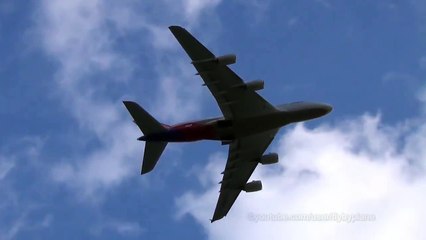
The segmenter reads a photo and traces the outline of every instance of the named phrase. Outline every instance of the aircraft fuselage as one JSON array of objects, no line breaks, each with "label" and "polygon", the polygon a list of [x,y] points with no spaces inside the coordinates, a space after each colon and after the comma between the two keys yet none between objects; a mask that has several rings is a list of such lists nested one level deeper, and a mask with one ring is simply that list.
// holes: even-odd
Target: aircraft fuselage
[{"label": "aircraft fuselage", "polygon": [[165,131],[140,137],[138,140],[145,141],[183,142],[189,142],[203,140],[231,141],[236,138],[255,134],[279,128],[288,124],[298,122],[304,121],[320,117],[330,112],[333,108],[327,104],[303,102],[298,102],[277,106],[275,112],[247,117],[242,119],[228,120],[219,117],[197,121],[187,122],[167,127]]}]

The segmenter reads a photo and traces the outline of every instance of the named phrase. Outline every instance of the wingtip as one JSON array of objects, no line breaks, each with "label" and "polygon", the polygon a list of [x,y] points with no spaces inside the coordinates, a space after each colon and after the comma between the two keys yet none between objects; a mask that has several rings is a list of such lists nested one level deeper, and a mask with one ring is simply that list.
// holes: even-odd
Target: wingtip
[{"label": "wingtip", "polygon": [[128,104],[132,104],[135,102],[132,101],[124,100],[122,101],[125,106],[130,105]]},{"label": "wingtip", "polygon": [[183,27],[176,25],[173,25],[169,26],[170,31],[171,30],[178,29],[183,29]]},{"label": "wingtip", "polygon": [[126,101],[122,101],[124,105],[128,110],[130,113],[131,111],[131,109],[139,105],[135,102],[131,101],[124,100]]},{"label": "wingtip", "polygon": [[141,174],[142,175],[146,174],[150,172],[154,169],[154,166],[150,166],[144,165],[145,161],[142,165]]},{"label": "wingtip", "polygon": [[224,217],[226,216],[218,216],[217,217],[216,212],[211,220],[210,218],[211,223],[212,223],[223,218]]},{"label": "wingtip", "polygon": [[185,32],[186,30],[186,29],[180,26],[176,25],[171,25],[170,27],[169,25],[169,30],[174,34],[182,32]]},{"label": "wingtip", "polygon": [[144,169],[144,167],[141,171],[141,175],[143,175],[148,173],[153,169]]},{"label": "wingtip", "polygon": [[124,106],[129,110],[129,107],[131,103],[130,101],[123,100],[125,101],[122,101]]}]

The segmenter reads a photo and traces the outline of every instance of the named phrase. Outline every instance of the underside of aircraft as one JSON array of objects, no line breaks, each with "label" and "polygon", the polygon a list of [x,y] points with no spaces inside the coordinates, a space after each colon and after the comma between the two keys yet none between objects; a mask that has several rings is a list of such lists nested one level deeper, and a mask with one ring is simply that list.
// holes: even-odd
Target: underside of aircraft
[{"label": "underside of aircraft", "polygon": [[226,216],[239,195],[241,191],[254,192],[262,189],[261,181],[254,181],[248,182],[251,175],[259,163],[264,165],[278,163],[278,154],[274,153],[264,154],[270,144],[281,127],[291,123],[304,121],[320,117],[329,113],[333,109],[330,105],[321,103],[303,102],[297,102],[273,106],[256,92],[264,88],[264,81],[258,80],[245,82],[227,66],[236,63],[236,56],[232,54],[216,56],[212,53],[185,29],[179,26],[168,27],[172,33],[191,59],[193,65],[204,82],[204,86],[208,88],[217,102],[223,116],[215,118],[183,123],[171,126],[159,122],[134,101],[123,101],[125,106],[144,135],[137,140],[145,141],[144,159],[142,164],[141,175],[153,170],[168,142],[187,142],[203,140],[216,140],[229,145],[229,150],[227,162],[223,172],[219,197],[211,222],[218,220]]}]

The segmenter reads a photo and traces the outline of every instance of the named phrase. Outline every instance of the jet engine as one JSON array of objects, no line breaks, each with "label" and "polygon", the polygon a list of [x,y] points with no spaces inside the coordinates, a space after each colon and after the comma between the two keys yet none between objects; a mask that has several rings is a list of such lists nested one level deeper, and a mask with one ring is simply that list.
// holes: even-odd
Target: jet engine
[{"label": "jet engine", "polygon": [[236,55],[234,54],[228,54],[226,55],[220,56],[218,57],[205,59],[192,61],[192,64],[199,64],[212,62],[223,65],[230,65],[236,63]]},{"label": "jet engine", "polygon": [[247,182],[243,189],[243,190],[247,192],[254,192],[262,190],[262,185],[261,181],[257,180],[253,180],[255,181],[252,181],[248,183]]},{"label": "jet engine", "polygon": [[215,58],[215,61],[220,64],[225,65],[230,65],[236,63],[236,55],[234,54],[229,54],[221,56]]},{"label": "jet engine", "polygon": [[255,80],[247,82],[242,86],[246,89],[249,89],[255,91],[262,90],[264,87],[264,81],[262,80]]},{"label": "jet engine", "polygon": [[279,160],[278,154],[276,153],[271,153],[264,155],[261,157],[259,162],[264,165],[273,164],[277,163]]}]

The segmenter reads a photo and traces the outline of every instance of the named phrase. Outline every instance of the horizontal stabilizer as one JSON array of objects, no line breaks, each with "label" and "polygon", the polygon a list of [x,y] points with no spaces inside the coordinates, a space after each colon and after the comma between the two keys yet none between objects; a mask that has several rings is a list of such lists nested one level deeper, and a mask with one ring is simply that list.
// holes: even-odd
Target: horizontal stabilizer
[{"label": "horizontal stabilizer", "polygon": [[144,157],[141,171],[141,175],[149,172],[152,171],[160,157],[165,148],[167,144],[167,142],[146,142],[145,145]]}]

